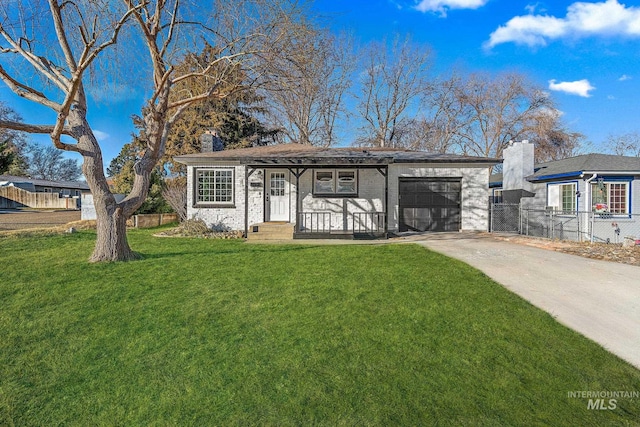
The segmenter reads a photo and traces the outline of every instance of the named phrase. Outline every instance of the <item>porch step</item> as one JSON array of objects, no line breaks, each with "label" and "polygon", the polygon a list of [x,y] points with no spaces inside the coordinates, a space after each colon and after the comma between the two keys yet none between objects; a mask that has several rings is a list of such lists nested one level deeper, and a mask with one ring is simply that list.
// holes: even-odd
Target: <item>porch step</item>
[{"label": "porch step", "polygon": [[265,223],[254,224],[249,227],[247,238],[250,240],[289,240],[293,239],[294,228],[294,224],[283,222],[269,222]]}]

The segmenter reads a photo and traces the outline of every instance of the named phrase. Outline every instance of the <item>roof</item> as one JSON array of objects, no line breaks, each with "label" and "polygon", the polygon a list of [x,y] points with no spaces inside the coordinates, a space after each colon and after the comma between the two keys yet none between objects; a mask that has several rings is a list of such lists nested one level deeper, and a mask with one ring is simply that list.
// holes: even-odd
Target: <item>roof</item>
[{"label": "roof", "polygon": [[582,155],[565,159],[547,162],[539,164],[534,167],[534,174],[527,177],[528,181],[537,181],[576,176],[586,173],[621,173],[640,174],[640,157],[629,157],[623,156],[591,153],[593,154]]},{"label": "roof", "polygon": [[237,161],[242,164],[259,165],[349,165],[382,165],[394,163],[473,163],[487,165],[501,163],[499,159],[448,154],[432,153],[394,148],[366,148],[350,147],[326,148],[294,143],[284,144],[191,154],[174,157],[177,162],[185,164],[195,164],[213,161]]},{"label": "roof", "polygon": [[83,190],[89,190],[89,186],[85,182],[63,181],[54,181],[50,180],[34,179],[27,177],[7,175],[0,175],[0,182],[6,181],[15,184],[22,183],[31,184],[36,186],[65,188]]}]

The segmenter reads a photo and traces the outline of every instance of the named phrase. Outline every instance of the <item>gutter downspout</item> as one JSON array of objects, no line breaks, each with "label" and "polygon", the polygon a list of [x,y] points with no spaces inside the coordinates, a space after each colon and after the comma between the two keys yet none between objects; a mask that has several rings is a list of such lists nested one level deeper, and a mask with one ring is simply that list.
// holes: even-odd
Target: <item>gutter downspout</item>
[{"label": "gutter downspout", "polygon": [[590,242],[593,243],[594,229],[594,216],[591,209],[587,209],[592,205],[592,194],[590,185],[592,181],[598,177],[598,173],[594,173],[590,178],[585,181],[585,186],[586,184],[585,190],[586,194],[585,201],[585,209],[587,213],[591,218]]}]

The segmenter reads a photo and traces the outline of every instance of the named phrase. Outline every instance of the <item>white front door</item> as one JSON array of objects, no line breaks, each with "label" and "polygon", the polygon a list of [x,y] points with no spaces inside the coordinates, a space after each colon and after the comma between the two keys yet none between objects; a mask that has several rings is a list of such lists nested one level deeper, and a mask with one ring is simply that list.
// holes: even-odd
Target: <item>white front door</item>
[{"label": "white front door", "polygon": [[288,184],[286,178],[286,172],[280,171],[268,171],[268,189],[267,194],[268,200],[267,204],[268,210],[268,216],[267,221],[289,221],[289,197]]}]

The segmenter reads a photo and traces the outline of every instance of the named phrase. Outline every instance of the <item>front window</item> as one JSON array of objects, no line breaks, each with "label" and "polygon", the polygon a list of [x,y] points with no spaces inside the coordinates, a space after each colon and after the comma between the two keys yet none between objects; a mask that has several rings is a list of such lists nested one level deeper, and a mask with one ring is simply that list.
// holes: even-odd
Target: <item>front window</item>
[{"label": "front window", "polygon": [[592,210],[596,212],[605,212],[617,214],[625,214],[629,213],[628,208],[628,183],[615,183],[599,182],[591,184],[592,196]]},{"label": "front window", "polygon": [[560,207],[563,212],[571,212],[576,210],[576,195],[575,184],[565,184],[560,186]]},{"label": "front window", "polygon": [[317,195],[328,196],[332,195],[343,196],[353,196],[357,195],[357,174],[356,170],[343,170],[323,169],[314,171],[314,194]]},{"label": "front window", "polygon": [[336,193],[347,194],[352,194],[356,193],[356,174],[354,169],[349,171],[337,171],[338,177]]},{"label": "front window", "polygon": [[196,172],[195,200],[196,204],[233,204],[233,195],[234,191],[233,184],[233,169],[198,169]]}]

